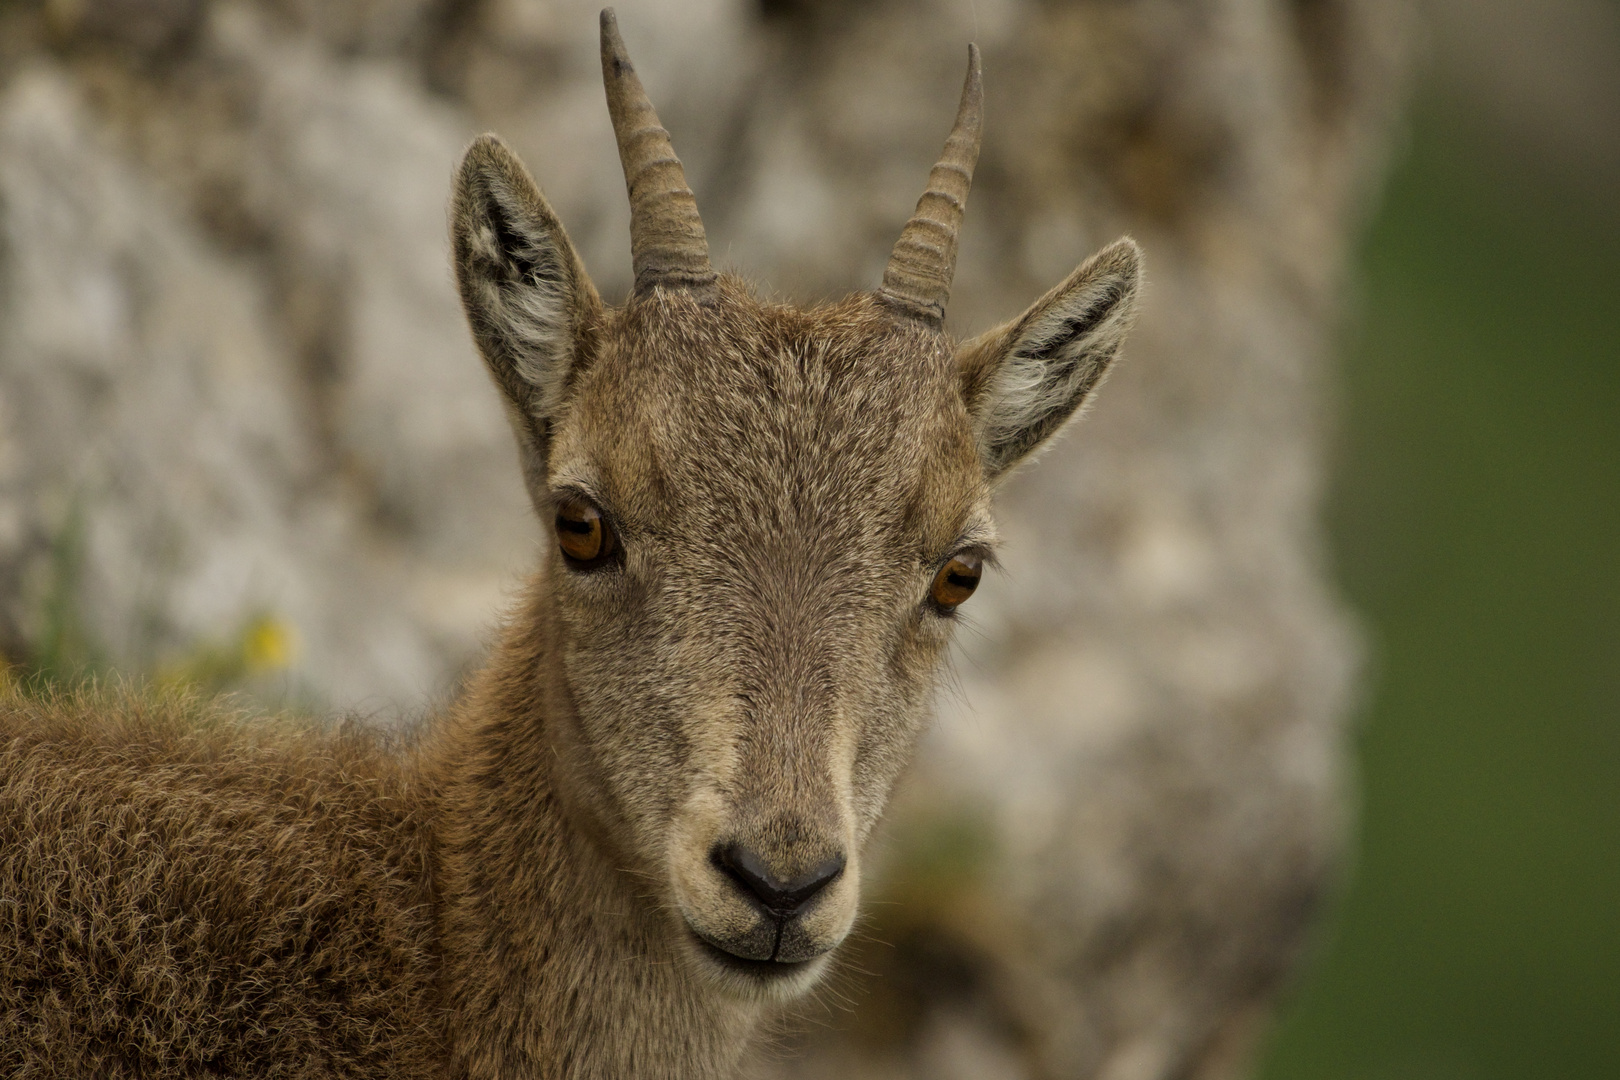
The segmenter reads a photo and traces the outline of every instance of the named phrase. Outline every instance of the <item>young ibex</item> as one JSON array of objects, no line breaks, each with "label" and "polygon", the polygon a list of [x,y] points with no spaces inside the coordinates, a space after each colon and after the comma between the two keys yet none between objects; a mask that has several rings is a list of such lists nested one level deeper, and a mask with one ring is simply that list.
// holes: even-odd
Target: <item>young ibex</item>
[{"label": "young ibex", "polygon": [[603,305],[555,215],[519,161],[493,136],[475,141],[456,175],[453,227],[455,270],[474,336],[508,408],[531,501],[556,536],[486,667],[459,704],[403,749],[362,735],[243,723],[179,702],[10,699],[0,715],[0,1071],[9,1076],[724,1077],[764,1014],[814,984],[855,922],[863,847],[921,728],[957,609],[973,592],[995,541],[988,506],[993,482],[1053,434],[1099,383],[1131,321],[1140,256],[1129,240],[1109,246],[1015,321],[959,346],[941,332],[963,207],[979,146],[981,91],[976,51],[948,145],[876,291],[807,311],[765,303],[711,268],[694,196],[625,53],[610,11],[602,14],[603,72],[632,205],[633,293],[620,309]]}]

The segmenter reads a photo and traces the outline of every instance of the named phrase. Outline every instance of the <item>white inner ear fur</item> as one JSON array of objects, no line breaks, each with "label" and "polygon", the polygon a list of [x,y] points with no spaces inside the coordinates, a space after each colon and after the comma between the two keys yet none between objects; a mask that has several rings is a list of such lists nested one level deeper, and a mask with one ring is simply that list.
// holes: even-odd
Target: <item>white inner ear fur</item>
[{"label": "white inner ear fur", "polygon": [[567,260],[554,233],[513,195],[503,177],[486,174],[486,215],[472,228],[470,240],[476,251],[507,273],[488,276],[480,285],[488,326],[506,340],[516,375],[536,391],[528,406],[537,420],[552,416],[562,401],[575,351],[575,330],[571,320],[576,305]]},{"label": "white inner ear fur", "polygon": [[1139,253],[1133,243],[1123,240],[1100,253],[1019,319],[1005,339],[1004,353],[989,376],[976,410],[981,442],[990,474],[997,475],[1047,442],[1076,412],[1102,379],[1134,320],[1140,271]]}]

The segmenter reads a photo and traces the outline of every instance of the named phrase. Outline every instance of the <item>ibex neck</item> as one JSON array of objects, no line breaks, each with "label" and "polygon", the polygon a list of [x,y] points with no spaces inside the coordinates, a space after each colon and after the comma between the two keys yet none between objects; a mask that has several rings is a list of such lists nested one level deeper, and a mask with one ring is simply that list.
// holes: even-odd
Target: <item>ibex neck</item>
[{"label": "ibex neck", "polygon": [[621,867],[571,814],[559,794],[558,761],[545,713],[558,673],[549,643],[550,611],[542,584],[536,584],[430,753],[440,807],[438,888],[453,1075],[474,1080],[651,1076],[718,1078],[732,1074],[758,1018],[758,1007],[720,997],[712,988],[688,977],[671,922],[653,897],[659,885]]}]

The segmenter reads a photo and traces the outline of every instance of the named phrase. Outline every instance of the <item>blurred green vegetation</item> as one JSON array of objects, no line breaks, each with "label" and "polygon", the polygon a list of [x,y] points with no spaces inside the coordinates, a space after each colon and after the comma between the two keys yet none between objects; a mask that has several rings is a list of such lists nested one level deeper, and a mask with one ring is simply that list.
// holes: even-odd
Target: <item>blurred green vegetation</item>
[{"label": "blurred green vegetation", "polygon": [[1510,1080],[1620,1077],[1620,202],[1489,134],[1434,90],[1420,99],[1408,149],[1363,248],[1359,308],[1342,361],[1344,418],[1330,516],[1341,582],[1366,623],[1372,651],[1368,703],[1357,738],[1363,808],[1350,888],[1259,1072],[1264,1080]]},{"label": "blurred green vegetation", "polygon": [[282,675],[294,662],[300,645],[293,626],[269,611],[248,614],[225,639],[198,639],[147,671],[116,671],[83,619],[84,590],[85,522],[82,499],[75,498],[51,544],[49,571],[39,602],[36,621],[40,629],[34,653],[11,665],[0,656],[0,692],[12,685],[42,693],[128,678],[149,682],[160,688],[207,693],[246,691],[268,704],[288,704],[292,699]]},{"label": "blurred green vegetation", "polygon": [[82,574],[85,540],[85,524],[82,500],[75,498],[62,525],[51,541],[48,579],[40,603],[40,632],[36,652],[26,665],[26,674],[31,680],[44,684],[71,681],[103,666],[103,660],[86,627],[80,611]]}]

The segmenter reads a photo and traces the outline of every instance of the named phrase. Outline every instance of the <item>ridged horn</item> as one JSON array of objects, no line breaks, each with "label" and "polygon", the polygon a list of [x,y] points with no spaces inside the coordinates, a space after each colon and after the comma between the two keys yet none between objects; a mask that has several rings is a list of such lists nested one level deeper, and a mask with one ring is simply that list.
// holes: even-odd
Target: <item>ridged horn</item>
[{"label": "ridged horn", "polygon": [[641,292],[657,284],[702,288],[717,278],[710,265],[705,232],[693,194],[685,180],[683,167],[628,57],[612,7],[601,11],[601,56],[606,96],[626,181],[631,209],[631,241],[635,288]]},{"label": "ridged horn", "polygon": [[970,44],[968,69],[956,120],[940,158],[931,171],[928,186],[894,248],[884,274],[880,294],[910,314],[938,325],[943,322],[956,262],[959,231],[981,143],[983,112],[982,80],[979,49]]}]

